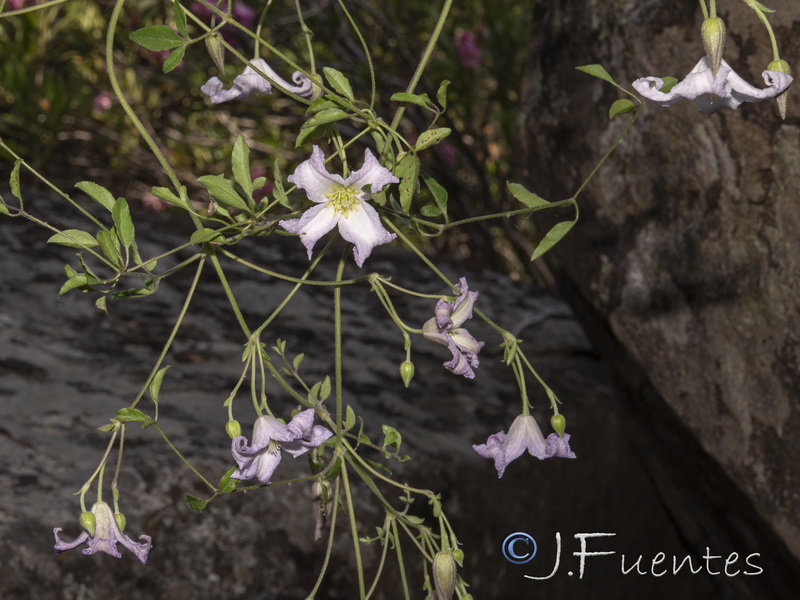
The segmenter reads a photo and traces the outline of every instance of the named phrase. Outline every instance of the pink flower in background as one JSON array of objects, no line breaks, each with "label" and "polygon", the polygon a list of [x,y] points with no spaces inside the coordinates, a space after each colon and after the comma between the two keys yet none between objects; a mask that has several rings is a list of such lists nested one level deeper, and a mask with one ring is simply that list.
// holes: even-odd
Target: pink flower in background
[{"label": "pink flower in background", "polygon": [[[231,14],[232,18],[248,29],[252,29],[255,24],[258,14],[256,10],[249,6],[241,2],[234,2]],[[218,23],[221,17],[205,6],[195,1],[191,6],[191,11],[209,24],[213,16],[216,16]],[[240,33],[234,26],[227,25],[221,29],[222,36],[225,40],[233,45],[239,45],[239,40],[236,36]],[[226,11],[228,4],[225,0],[208,0],[209,3],[219,7],[220,10]]]},{"label": "pink flower in background", "polygon": [[481,51],[477,43],[476,34],[472,31],[463,30],[457,34],[456,49],[461,65],[468,68],[476,68],[480,65],[482,56]]},{"label": "pink flower in background", "polygon": [[164,210],[169,207],[169,203],[157,197],[150,193],[146,193],[142,198],[142,203],[144,208],[149,211],[160,212]]},{"label": "pink flower in background", "polygon": [[105,112],[111,109],[114,101],[114,96],[109,92],[104,91],[96,95],[93,101],[93,105],[92,107],[94,111]]},{"label": "pink flower in background", "polygon": [[[261,188],[253,190],[253,197],[256,202],[259,202],[270,194],[274,188],[273,182],[267,180]],[[266,169],[262,167],[255,167],[251,169],[250,176],[254,182],[257,178],[266,176]]]}]

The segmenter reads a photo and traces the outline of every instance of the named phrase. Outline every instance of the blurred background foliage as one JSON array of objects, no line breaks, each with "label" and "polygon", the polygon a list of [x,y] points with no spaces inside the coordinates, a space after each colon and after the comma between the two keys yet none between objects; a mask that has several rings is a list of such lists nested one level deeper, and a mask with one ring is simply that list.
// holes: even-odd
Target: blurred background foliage
[{"label": "blurred background foliage", "polygon": [[[159,165],[125,115],[109,85],[104,56],[105,29],[114,3],[109,0],[71,0],[40,10],[0,18],[0,136],[13,150],[46,176],[68,190],[78,180],[93,180],[150,209],[164,208],[148,191],[154,185],[170,186]],[[442,80],[450,80],[447,111],[439,124],[454,131],[442,144],[422,152],[423,167],[450,192],[449,212],[452,220],[519,207],[504,188],[514,169],[519,95],[534,0],[466,0],[455,3],[439,45],[417,91],[433,98]],[[150,52],[128,40],[129,32],[151,24],[175,25],[169,0],[140,0],[125,5],[114,47],[116,70],[126,97],[192,193],[203,193],[196,177],[226,172],[234,139],[243,133],[251,146],[252,164],[270,179],[276,157],[285,175],[309,155],[310,147],[295,148],[294,139],[304,118],[305,106],[274,91],[270,94],[213,106],[199,89],[210,76],[217,75],[228,85],[243,67],[228,54],[225,74],[218,73],[202,43],[191,45],[178,69],[164,75],[161,66],[168,53]],[[389,122],[397,107],[388,97],[406,89],[444,2],[425,0],[347,0],[346,5],[372,53],[378,88],[376,112]],[[431,249],[445,249],[452,255],[523,278],[540,275],[527,261],[533,220],[499,219],[465,226],[429,242]],[[367,60],[349,21],[336,0],[300,1],[306,26],[311,30],[317,70],[329,65],[347,74],[357,95],[366,100],[370,89]],[[262,36],[305,69],[310,64],[294,1],[272,0]],[[431,114],[410,105],[399,128],[410,141],[428,126]],[[265,0],[234,0],[234,16],[246,26],[256,23]],[[226,25],[224,39],[246,55],[252,55],[253,41],[242,32]],[[262,49],[260,55],[288,80],[292,69]],[[210,10],[184,0],[183,7],[208,23]],[[35,0],[6,0],[3,12],[32,6]],[[189,19],[191,35],[202,33]],[[347,122],[339,122],[346,136]],[[0,162],[11,158],[0,153]]]}]

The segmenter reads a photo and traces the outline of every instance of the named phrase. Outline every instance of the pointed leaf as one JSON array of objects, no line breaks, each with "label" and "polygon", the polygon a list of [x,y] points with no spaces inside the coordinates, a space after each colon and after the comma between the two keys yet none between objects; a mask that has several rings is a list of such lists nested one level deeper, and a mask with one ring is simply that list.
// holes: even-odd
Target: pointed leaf
[{"label": "pointed leaf", "polygon": [[417,188],[417,182],[420,170],[420,162],[418,158],[415,154],[406,154],[399,162],[396,167],[394,173],[400,180],[399,186],[400,204],[403,212],[408,213],[411,205],[412,200]]},{"label": "pointed leaf", "polygon": [[113,209],[112,214],[118,236],[123,248],[128,249],[133,244],[135,237],[135,229],[131,218],[129,206],[124,198],[118,198]]},{"label": "pointed leaf", "polygon": [[191,509],[199,512],[205,509],[208,504],[208,501],[193,495],[187,493],[184,498],[188,505]]},{"label": "pointed leaf", "polygon": [[587,65],[576,67],[577,70],[598,78],[614,85],[617,85],[611,76],[602,65],[596,64]]},{"label": "pointed leaf", "polygon": [[118,421],[123,422],[141,422],[143,428],[147,427],[153,424],[154,420],[149,416],[137,409],[131,408],[125,408],[117,411],[115,416]]},{"label": "pointed leaf", "polygon": [[283,178],[278,159],[276,159],[274,163],[274,168],[273,172],[274,176],[273,182],[274,186],[273,196],[283,206],[290,208],[290,204],[283,185]]},{"label": "pointed leaf", "polygon": [[[422,177],[425,184],[431,193],[438,208],[441,214],[447,215],[448,191],[442,186],[431,176],[423,172]],[[433,217],[437,215],[429,215]]]},{"label": "pointed leaf", "polygon": [[63,284],[58,293],[58,297],[73,289],[81,288],[92,285],[98,282],[97,278],[85,273],[78,273],[69,279]]},{"label": "pointed leaf", "polygon": [[208,190],[213,199],[223,205],[230,206],[246,212],[248,208],[246,203],[235,190],[233,183],[220,176],[210,175],[199,177],[198,181]]},{"label": "pointed leaf", "polygon": [[530,259],[532,261],[540,257],[549,250],[568,233],[575,224],[577,222],[573,220],[558,223],[552,227],[542,239],[536,247]]},{"label": "pointed leaf", "polygon": [[400,102],[406,102],[425,108],[435,110],[435,107],[431,101],[427,94],[414,94],[403,92],[393,94],[390,98],[391,101]]},{"label": "pointed leaf", "polygon": [[130,34],[130,40],[152,51],[159,51],[170,50],[184,44],[184,40],[175,33],[169,26],[162,25],[143,28],[135,31]]},{"label": "pointed leaf", "polygon": [[352,88],[346,76],[338,70],[328,67],[323,67],[323,72],[327,80],[333,89],[340,94],[352,100],[354,99]]},{"label": "pointed leaf", "polygon": [[98,203],[104,207],[110,212],[112,212],[116,201],[112,193],[104,187],[98,184],[88,181],[82,181],[75,184],[75,187],[82,191]]},{"label": "pointed leaf", "polygon": [[534,208],[546,206],[550,204],[546,199],[542,198],[536,194],[529,191],[522,185],[515,183],[508,182],[507,187],[514,197],[526,206],[530,208]]},{"label": "pointed leaf", "polygon": [[443,80],[437,92],[437,100],[442,108],[442,109],[446,109],[447,103],[447,89],[451,83],[449,80]]},{"label": "pointed leaf", "polygon": [[163,73],[169,73],[180,65],[184,57],[187,46],[182,44],[181,46],[172,51],[168,57],[163,61],[162,68]]},{"label": "pointed leaf", "polygon": [[630,112],[634,110],[635,106],[631,100],[627,99],[619,99],[612,104],[609,110],[609,120],[613,119],[621,114],[625,114]]},{"label": "pointed leaf", "polygon": [[158,397],[161,386],[164,378],[171,365],[167,365],[159,370],[154,376],[151,381],[149,385],[149,392],[154,404],[158,405]]},{"label": "pointed leaf", "polygon": [[68,229],[54,235],[47,240],[47,243],[57,244],[74,248],[89,248],[98,246],[98,241],[89,233],[84,231],[73,229]]},{"label": "pointed leaf", "polygon": [[151,193],[156,197],[161,199],[171,204],[184,208],[188,208],[189,205],[167,188],[155,186],[151,189]]},{"label": "pointed leaf", "polygon": [[235,180],[242,188],[248,197],[252,197],[252,182],[250,174],[250,151],[243,135],[239,135],[234,145],[231,159],[233,172]]},{"label": "pointed leaf", "polygon": [[18,199],[18,200],[22,201],[21,193],[20,188],[20,167],[22,163],[22,159],[17,159],[15,162],[11,172],[9,181],[12,195]]},{"label": "pointed leaf", "polygon": [[173,13],[175,17],[176,26],[179,32],[183,37],[187,38],[189,37],[187,29],[187,21],[185,13],[183,8],[179,2],[175,0],[172,5]]},{"label": "pointed leaf", "polygon": [[302,125],[301,128],[304,129],[312,128],[341,120],[349,117],[349,114],[338,108],[329,108],[317,113]]},{"label": "pointed leaf", "polygon": [[415,146],[415,150],[419,151],[434,145],[437,144],[451,133],[451,128],[442,127],[423,132],[419,137]]},{"label": "pointed leaf", "polygon": [[108,231],[99,231],[97,234],[97,240],[103,253],[113,264],[118,265],[122,264],[122,256],[120,250],[120,242],[116,232],[116,228],[112,228]]}]

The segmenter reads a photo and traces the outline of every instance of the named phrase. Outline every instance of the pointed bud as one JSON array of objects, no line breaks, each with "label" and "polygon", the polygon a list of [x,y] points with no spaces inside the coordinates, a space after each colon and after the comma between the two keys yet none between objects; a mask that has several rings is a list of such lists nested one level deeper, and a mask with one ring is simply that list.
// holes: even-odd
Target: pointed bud
[{"label": "pointed bud", "polygon": [[127,522],[125,517],[122,513],[116,512],[114,515],[114,519],[120,531],[124,532]]},{"label": "pointed bud", "polygon": [[409,361],[404,361],[400,366],[400,372],[402,380],[406,388],[408,388],[413,377],[415,372],[415,367],[413,363]]},{"label": "pointed bud", "polygon": [[436,600],[452,600],[456,584],[456,564],[450,552],[446,551],[439,551],[435,556],[433,560],[433,575],[436,598]]},{"label": "pointed bud", "polygon": [[712,17],[705,20],[702,26],[701,31],[705,51],[712,68],[715,78],[721,63],[725,44],[725,26],[723,20],[718,17]]},{"label": "pointed bud", "polygon": [[225,430],[228,436],[232,439],[241,436],[241,426],[239,422],[235,420],[231,420],[227,422],[226,421]]},{"label": "pointed bud", "polygon": [[565,432],[566,424],[566,420],[564,416],[560,414],[556,414],[551,417],[550,423],[553,429],[558,435],[559,437],[563,437]]},{"label": "pointed bud", "polygon": [[[789,64],[783,60],[775,60],[770,62],[766,70],[770,71],[774,71],[791,76],[791,70]],[[776,98],[778,105],[780,116],[784,121],[786,117],[787,107],[788,90],[783,92]]]},{"label": "pointed bud", "polygon": [[224,57],[225,50],[223,44],[216,35],[209,35],[205,40],[206,47],[211,58],[221,75],[225,73]]},{"label": "pointed bud", "polygon": [[81,526],[90,536],[94,536],[95,532],[96,520],[95,516],[91,511],[86,511],[81,514],[79,521]]}]

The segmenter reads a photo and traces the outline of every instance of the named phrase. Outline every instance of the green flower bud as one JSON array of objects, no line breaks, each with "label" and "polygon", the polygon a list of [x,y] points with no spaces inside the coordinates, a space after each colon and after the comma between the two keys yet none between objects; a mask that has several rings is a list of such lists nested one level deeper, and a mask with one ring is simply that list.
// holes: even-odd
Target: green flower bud
[{"label": "green flower bud", "polygon": [[[791,76],[791,70],[789,64],[783,60],[774,60],[768,64],[767,70],[782,73]],[[776,99],[778,104],[780,117],[785,120],[786,116],[787,108],[788,90],[779,95]]]},{"label": "green flower bud", "polygon": [[409,361],[404,361],[400,366],[400,372],[402,380],[406,388],[408,388],[413,377],[415,372],[415,367],[413,363]]},{"label": "green flower bud", "polygon": [[704,21],[701,29],[701,33],[706,54],[712,67],[712,71],[715,77],[721,64],[725,43],[725,26],[723,20],[718,17],[711,17]]},{"label": "green flower bud", "polygon": [[560,414],[556,414],[551,417],[550,423],[553,429],[558,435],[559,437],[563,437],[565,432],[566,424],[566,420],[564,416]]},{"label": "green flower bud", "polygon": [[456,564],[450,552],[446,551],[439,551],[435,556],[433,560],[433,575],[436,598],[436,600],[452,600],[456,584]]},{"label": "green flower bud", "polygon": [[225,423],[225,430],[228,436],[233,439],[241,435],[241,426],[239,422],[235,420],[231,420]]},{"label": "green flower bud", "polygon": [[216,35],[209,35],[205,40],[206,47],[213,62],[220,72],[220,74],[224,74],[225,69],[224,58],[225,49],[222,43]]},{"label": "green flower bud", "polygon": [[122,513],[116,512],[114,515],[114,519],[120,531],[123,532],[125,529],[127,522],[125,517]]},{"label": "green flower bud", "polygon": [[94,536],[95,532],[96,520],[95,515],[90,511],[86,511],[81,514],[79,521],[81,526],[90,536]]}]

